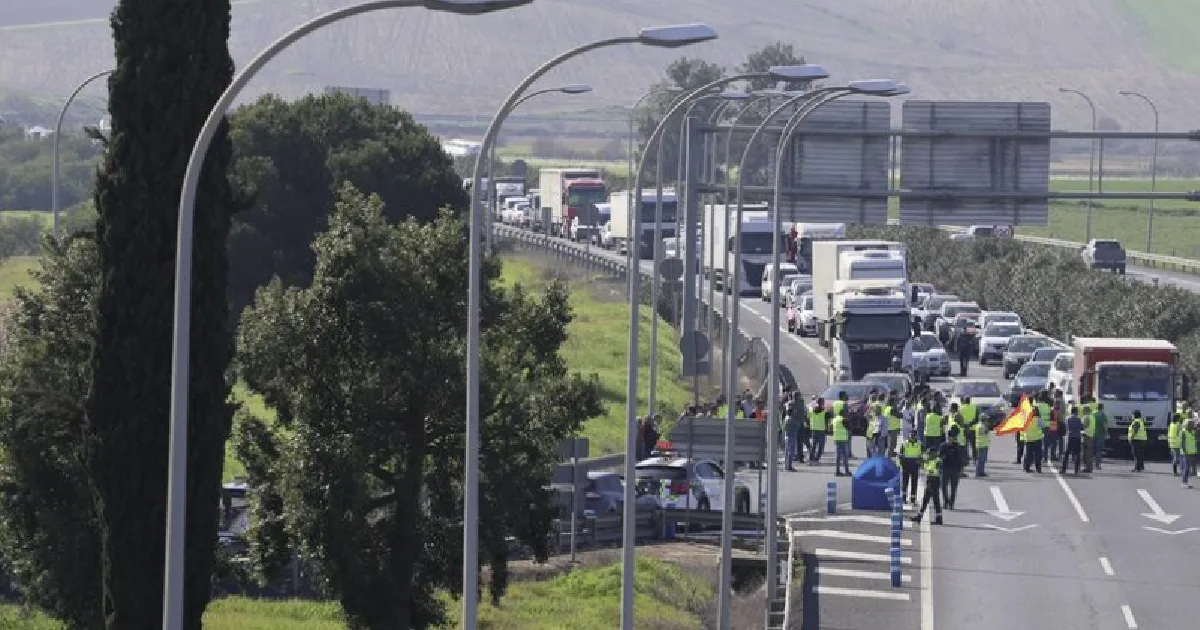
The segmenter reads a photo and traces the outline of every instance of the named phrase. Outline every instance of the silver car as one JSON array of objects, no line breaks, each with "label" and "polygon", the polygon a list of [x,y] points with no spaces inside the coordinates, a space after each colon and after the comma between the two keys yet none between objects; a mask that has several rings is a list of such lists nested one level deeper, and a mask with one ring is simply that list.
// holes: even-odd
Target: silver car
[{"label": "silver car", "polygon": [[1052,346],[1051,340],[1047,337],[1036,335],[1019,335],[1010,338],[1006,349],[1003,355],[1003,374],[1005,379],[1011,378],[1021,367],[1031,359],[1033,352],[1042,347]]},{"label": "silver car", "polygon": [[1052,364],[1048,361],[1031,361],[1024,364],[1015,375],[1008,397],[1010,404],[1015,405],[1019,404],[1021,397],[1026,396],[1031,398],[1045,389],[1048,384],[1048,375]]}]

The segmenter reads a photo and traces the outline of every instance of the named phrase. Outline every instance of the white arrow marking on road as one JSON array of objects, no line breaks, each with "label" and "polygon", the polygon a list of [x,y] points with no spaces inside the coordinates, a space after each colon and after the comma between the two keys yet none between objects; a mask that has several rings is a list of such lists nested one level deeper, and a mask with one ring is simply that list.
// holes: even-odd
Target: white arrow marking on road
[{"label": "white arrow marking on road", "polygon": [[1010,529],[991,524],[984,524],[983,526],[994,530],[1009,533],[1014,533],[1037,527],[1037,524],[1032,524]]},{"label": "white arrow marking on road", "polygon": [[1025,513],[1018,511],[1016,512],[1010,511],[1009,506],[998,486],[992,485],[990,490],[996,506],[996,510],[987,512],[991,515],[1006,521],[1010,521],[1023,515]]},{"label": "white arrow marking on road", "polygon": [[1167,525],[1171,524],[1181,516],[1179,515],[1165,513],[1163,509],[1153,498],[1146,489],[1138,489],[1137,492],[1142,499],[1147,505],[1151,512],[1142,514],[1143,516]]},{"label": "white arrow marking on road", "polygon": [[1150,526],[1143,526],[1144,529],[1155,532],[1170,535],[1175,535],[1200,530],[1200,527],[1191,527],[1180,530],[1172,531],[1162,529]]}]

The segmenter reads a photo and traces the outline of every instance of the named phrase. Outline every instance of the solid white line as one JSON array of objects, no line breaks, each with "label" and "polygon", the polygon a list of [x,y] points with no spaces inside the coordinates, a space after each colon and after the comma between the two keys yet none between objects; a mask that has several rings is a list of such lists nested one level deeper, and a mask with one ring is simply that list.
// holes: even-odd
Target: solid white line
[{"label": "solid white line", "polygon": [[1062,489],[1075,510],[1082,523],[1088,523],[1090,520],[1078,499],[1056,468],[1051,470],[1057,480],[1059,485]]},{"label": "solid white line", "polygon": [[876,591],[872,590],[830,587],[818,585],[813,591],[819,595],[843,596],[874,599],[901,601],[910,601],[910,594],[902,592]]},{"label": "solid white line", "polygon": [[[855,560],[890,563],[890,554],[878,554],[819,548],[813,552],[820,559],[826,558],[832,559]],[[912,564],[912,558],[901,556],[901,564]]]},{"label": "solid white line", "polygon": [[1099,562],[1103,570],[1107,576],[1114,576],[1115,573],[1108,558],[1106,557],[1100,557]]},{"label": "solid white line", "polygon": [[[818,566],[817,574],[823,575],[863,579],[868,579],[885,581],[890,580],[890,574],[887,572],[876,572],[847,569],[823,566]],[[912,582],[912,576],[910,575],[902,575],[902,582]]]},{"label": "solid white line", "polygon": [[1130,606],[1126,605],[1122,605],[1121,609],[1126,623],[1129,630],[1137,630],[1138,626],[1133,614]]},{"label": "solid white line", "polygon": [[890,518],[867,515],[830,515],[823,517],[811,517],[789,518],[788,520],[796,522],[807,522],[811,523],[822,522],[856,522],[886,526],[890,526]]},{"label": "solid white line", "polygon": [[[840,531],[834,530],[811,530],[809,531],[800,531],[795,534],[801,537],[816,537],[876,543],[883,544],[890,544],[891,540],[891,536],[883,536]],[[911,540],[901,538],[901,546],[910,546],[913,544]]]},{"label": "solid white line", "polygon": [[934,612],[932,588],[932,555],[931,526],[929,520],[923,520],[920,526],[921,534],[920,551],[921,613],[921,630],[934,630]]}]

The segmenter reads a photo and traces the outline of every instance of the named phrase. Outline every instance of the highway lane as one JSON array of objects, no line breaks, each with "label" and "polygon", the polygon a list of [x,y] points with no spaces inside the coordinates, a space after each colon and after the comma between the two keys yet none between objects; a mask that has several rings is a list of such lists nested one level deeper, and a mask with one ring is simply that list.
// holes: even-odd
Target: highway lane
[{"label": "highway lane", "polygon": [[1168,271],[1144,267],[1129,267],[1126,274],[1135,278],[1139,281],[1152,283],[1157,279],[1160,284],[1174,286],[1195,293],[1200,293],[1200,276],[1185,273]]}]

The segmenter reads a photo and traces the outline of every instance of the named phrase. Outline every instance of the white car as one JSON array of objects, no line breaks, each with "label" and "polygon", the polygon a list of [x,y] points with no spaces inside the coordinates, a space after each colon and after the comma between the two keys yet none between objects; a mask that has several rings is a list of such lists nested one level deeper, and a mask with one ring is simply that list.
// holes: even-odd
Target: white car
[{"label": "white car", "polygon": [[812,292],[804,292],[799,297],[790,299],[792,313],[789,317],[789,321],[793,327],[792,331],[801,336],[817,336],[817,322],[814,309],[814,298]]},{"label": "white car", "polygon": [[781,296],[781,306],[786,305],[791,297],[801,295],[806,292],[811,291],[813,284],[813,280],[811,275],[803,274],[789,274],[782,279],[780,284]]},{"label": "white car", "polygon": [[[724,510],[723,495],[725,474],[721,466],[714,461],[705,459],[690,460],[685,458],[667,457],[656,457],[639,461],[636,465],[638,495],[663,495],[663,486],[667,485],[666,494],[676,497],[676,508],[704,511],[720,511]],[[744,482],[735,478],[735,513],[749,514],[751,510],[750,489]]]},{"label": "white car", "polygon": [[969,397],[972,403],[977,406],[981,418],[989,418],[993,420],[1001,420],[1009,413],[1010,406],[999,386],[995,381],[987,379],[960,379],[955,382],[950,395],[950,403],[961,405],[963,397]]},{"label": "white car", "polygon": [[1020,315],[1014,312],[988,311],[984,311],[979,318],[980,326],[985,328],[994,323],[1012,323],[1024,327]]},{"label": "white car", "polygon": [[971,313],[978,314],[983,311],[976,302],[957,301],[943,303],[940,311],[934,323],[933,331],[939,333],[945,332],[948,337],[952,336],[953,326],[958,315],[965,313]]},{"label": "white car", "polygon": [[1019,323],[1003,322],[994,322],[984,326],[979,345],[979,365],[987,365],[990,360],[1002,360],[1010,338],[1022,334],[1023,330]]},{"label": "white car", "polygon": [[934,330],[936,320],[943,304],[960,300],[959,296],[954,294],[939,294],[935,293],[925,299],[914,315],[914,319],[920,324],[922,330],[930,331]]},{"label": "white car", "polygon": [[910,343],[912,350],[912,363],[903,367],[910,372],[922,372],[930,376],[948,377],[951,372],[951,361],[945,349],[935,333],[925,331],[919,336],[912,339]]}]

